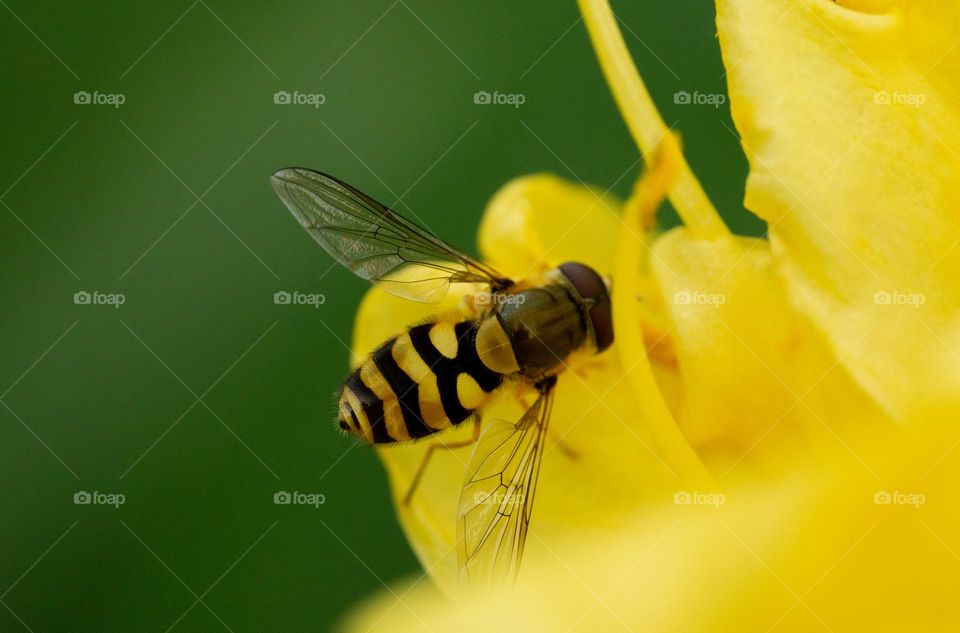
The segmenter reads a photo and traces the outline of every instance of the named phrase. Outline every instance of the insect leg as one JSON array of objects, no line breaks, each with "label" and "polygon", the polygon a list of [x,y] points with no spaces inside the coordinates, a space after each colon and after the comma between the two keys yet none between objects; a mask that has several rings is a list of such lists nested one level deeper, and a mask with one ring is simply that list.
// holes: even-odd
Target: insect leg
[{"label": "insect leg", "polygon": [[557,435],[556,432],[548,428],[546,432],[547,437],[552,439],[556,447],[567,457],[572,460],[576,460],[580,458],[580,453],[563,440],[561,436]]},{"label": "insect leg", "polygon": [[436,449],[454,449],[469,446],[476,442],[480,433],[481,419],[479,415],[475,417],[473,433],[470,439],[456,442],[446,443],[437,441],[430,444],[418,468],[410,486],[403,500],[404,505],[408,506],[412,499],[413,495],[421,480],[431,457]]},{"label": "insect leg", "polygon": [[[554,430],[547,428],[547,437],[552,439],[553,444],[568,458],[572,460],[578,459],[580,455],[578,451],[562,440],[562,437],[558,436]],[[521,407],[525,410],[529,408],[531,404],[520,391],[515,393],[515,397]]]}]

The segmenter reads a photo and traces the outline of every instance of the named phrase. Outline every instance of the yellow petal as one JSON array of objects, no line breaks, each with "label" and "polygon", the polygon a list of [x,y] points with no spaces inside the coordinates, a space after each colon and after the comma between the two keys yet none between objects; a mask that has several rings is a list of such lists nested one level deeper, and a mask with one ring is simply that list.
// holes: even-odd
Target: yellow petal
[{"label": "yellow petal", "polygon": [[600,191],[571,183],[551,174],[536,174],[515,179],[500,189],[491,200],[484,214],[478,234],[480,250],[485,261],[507,276],[526,278],[567,261],[587,262],[602,275],[612,271],[613,255],[608,242],[619,231],[619,202]]},{"label": "yellow petal", "polygon": [[921,400],[939,400],[960,389],[960,371],[941,371],[947,357],[958,357],[960,288],[960,148],[960,46],[960,6],[951,1],[897,2],[847,2],[853,9],[822,0],[718,0],[718,26],[729,83],[732,112],[751,166],[745,205],[768,222],[773,255],[787,281],[791,299],[826,336],[836,356],[862,386],[897,418]]},{"label": "yellow petal", "polygon": [[677,413],[685,434],[721,481],[729,474],[741,477],[760,476],[755,467],[784,472],[827,455],[840,454],[855,463],[857,457],[845,451],[845,435],[869,429],[878,432],[886,417],[852,379],[810,323],[791,306],[768,243],[761,239],[738,238],[714,241],[699,240],[680,227],[658,239],[651,254],[651,267],[672,325],[669,335],[677,358],[682,407]]},{"label": "yellow petal", "polygon": [[633,528],[588,543],[577,539],[555,545],[555,558],[541,562],[515,590],[497,599],[450,606],[421,586],[400,598],[387,597],[353,614],[347,624],[350,631],[488,631],[491,627],[506,631],[812,631],[946,631],[955,628],[955,601],[960,569],[957,559],[960,497],[954,482],[960,474],[960,452],[945,451],[944,445],[956,434],[948,420],[958,411],[955,407],[925,416],[942,422],[919,433],[861,437],[850,446],[877,467],[877,478],[857,468],[801,469],[787,478],[753,483],[729,491],[725,497],[661,506],[635,518]]}]

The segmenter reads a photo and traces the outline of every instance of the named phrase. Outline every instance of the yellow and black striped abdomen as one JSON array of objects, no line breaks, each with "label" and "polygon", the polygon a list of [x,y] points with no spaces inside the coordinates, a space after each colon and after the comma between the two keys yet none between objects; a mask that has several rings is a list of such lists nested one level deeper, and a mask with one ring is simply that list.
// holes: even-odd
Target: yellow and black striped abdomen
[{"label": "yellow and black striped abdomen", "polygon": [[482,325],[474,322],[441,321],[415,326],[406,333],[388,341],[376,350],[344,383],[339,400],[339,427],[372,443],[380,444],[419,438],[469,420],[474,413],[504,381],[505,375],[491,368],[482,361],[477,349],[477,337]]}]

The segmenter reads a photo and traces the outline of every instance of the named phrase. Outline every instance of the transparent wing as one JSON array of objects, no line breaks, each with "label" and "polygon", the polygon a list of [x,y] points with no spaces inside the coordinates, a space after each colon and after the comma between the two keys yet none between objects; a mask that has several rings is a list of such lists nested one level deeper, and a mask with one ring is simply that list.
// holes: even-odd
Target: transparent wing
[{"label": "transparent wing", "polygon": [[552,405],[552,383],[542,393],[516,424],[500,420],[484,421],[484,427],[472,453],[460,499],[457,534],[458,559],[461,583],[464,589],[499,589],[515,578],[519,568],[531,514],[547,426]]},{"label": "transparent wing", "polygon": [[426,303],[437,303],[446,295],[450,283],[465,282],[488,283],[494,292],[510,286],[512,282],[487,266],[458,251],[427,231],[342,181],[327,175],[303,168],[290,168],[277,171],[271,178],[273,187],[283,202],[312,237],[339,262],[359,276],[377,284],[387,291],[404,298]]}]

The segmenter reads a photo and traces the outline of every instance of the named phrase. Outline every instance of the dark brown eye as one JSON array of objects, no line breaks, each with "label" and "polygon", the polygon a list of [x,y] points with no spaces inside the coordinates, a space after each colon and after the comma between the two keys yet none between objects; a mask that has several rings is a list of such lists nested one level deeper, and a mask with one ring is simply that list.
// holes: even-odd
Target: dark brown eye
[{"label": "dark brown eye", "polygon": [[606,285],[598,273],[588,266],[575,262],[568,262],[561,265],[558,270],[571,282],[583,299],[594,302],[589,312],[596,338],[598,352],[603,351],[612,344],[614,336],[612,322],[612,307]]}]

